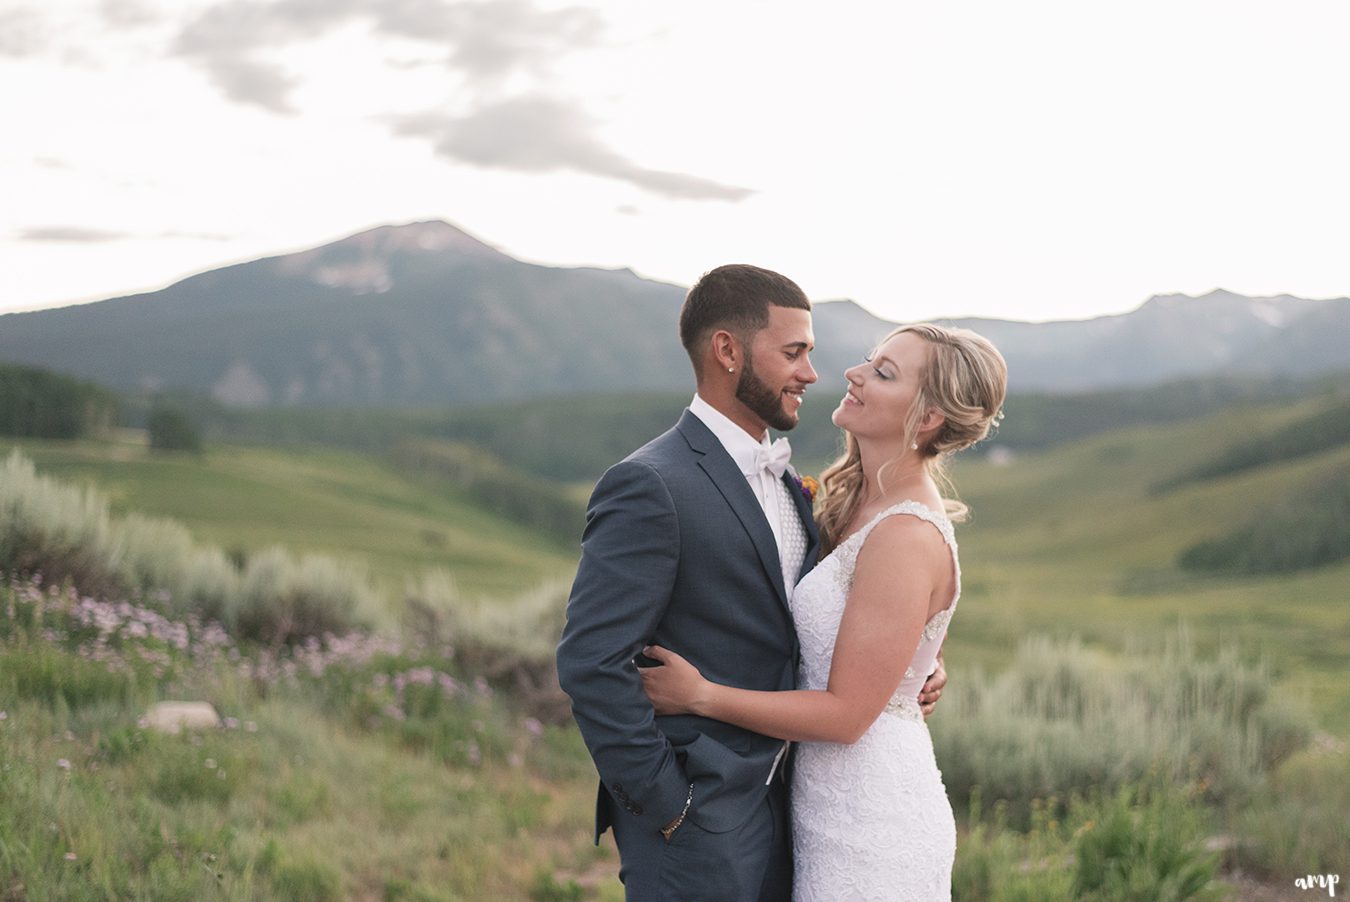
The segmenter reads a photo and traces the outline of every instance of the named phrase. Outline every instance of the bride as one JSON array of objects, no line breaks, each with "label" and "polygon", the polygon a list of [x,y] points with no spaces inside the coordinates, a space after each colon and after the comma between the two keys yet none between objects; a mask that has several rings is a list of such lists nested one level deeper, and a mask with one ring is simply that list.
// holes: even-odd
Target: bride
[{"label": "bride", "polygon": [[790,605],[802,649],[797,691],[758,692],[710,682],[680,655],[655,645],[644,652],[664,665],[641,669],[644,686],[659,714],[689,713],[729,722],[762,734],[801,742],[794,759],[791,796],[795,900],[949,900],[956,829],[917,696],[936,659],[960,592],[960,572],[951,520],[963,519],[965,506],[942,497],[943,463],[950,455],[985,438],[1000,412],[1006,389],[1006,364],[991,343],[971,331],[918,323],[894,330],[864,362],[846,371],[847,391],[831,420],[845,432],[846,452],[821,476],[825,495],[815,511],[826,556],[795,588]]}]

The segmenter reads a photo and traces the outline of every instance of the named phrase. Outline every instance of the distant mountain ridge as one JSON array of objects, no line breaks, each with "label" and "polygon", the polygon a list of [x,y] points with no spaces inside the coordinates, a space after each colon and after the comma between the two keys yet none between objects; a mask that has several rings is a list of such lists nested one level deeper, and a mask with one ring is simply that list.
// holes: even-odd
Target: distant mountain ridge
[{"label": "distant mountain ridge", "polygon": [[987,319],[966,319],[953,321],[988,336],[1005,353],[1017,388],[1047,391],[1068,391],[1152,385],[1173,379],[1222,372],[1229,375],[1304,376],[1350,368],[1350,298],[1311,300],[1286,295],[1253,298],[1218,289],[1199,297],[1177,294],[1154,296],[1133,312],[1087,320],[1027,323]]},{"label": "distant mountain ridge", "polygon": [[125,391],[187,390],[240,406],[432,406],[549,394],[666,388],[689,368],[672,330],[682,290],[618,271],[549,268],[518,262],[445,222],[376,228],[312,250],[239,264],[193,276],[160,291],[76,306],[0,317],[0,360],[35,361]]},{"label": "distant mountain ridge", "polygon": [[[552,267],[520,262],[444,221],[378,227],[320,247],[211,270],[153,292],[69,307],[0,316],[0,361],[36,365],[76,375],[123,392],[186,391],[242,407],[438,407],[542,396],[693,389],[687,360],[678,342],[675,324],[685,288],[641,278],[628,270]],[[990,336],[1009,360],[1013,390],[1066,391],[1144,385],[1222,370],[1234,374],[1305,375],[1350,367],[1350,299],[1248,298],[1220,290],[1201,297],[1157,296],[1132,313],[1089,320],[1034,324],[992,319],[954,320]],[[893,325],[847,300],[816,305],[818,392],[834,391],[842,372]]]}]

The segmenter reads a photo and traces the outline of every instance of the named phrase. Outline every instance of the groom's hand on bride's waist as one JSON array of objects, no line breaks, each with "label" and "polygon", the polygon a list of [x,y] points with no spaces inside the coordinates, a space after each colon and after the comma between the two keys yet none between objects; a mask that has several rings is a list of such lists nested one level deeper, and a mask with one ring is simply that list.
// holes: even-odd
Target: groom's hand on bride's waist
[{"label": "groom's hand on bride's waist", "polygon": [[947,682],[947,674],[945,670],[942,653],[938,653],[936,664],[936,668],[926,681],[919,694],[918,699],[921,710],[925,718],[932,714]]}]

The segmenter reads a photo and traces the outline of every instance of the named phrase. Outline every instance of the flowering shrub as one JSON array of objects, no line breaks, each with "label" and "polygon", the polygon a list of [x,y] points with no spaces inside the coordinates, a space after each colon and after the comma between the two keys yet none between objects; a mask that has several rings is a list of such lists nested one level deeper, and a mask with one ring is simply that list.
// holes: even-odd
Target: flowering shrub
[{"label": "flowering shrub", "polygon": [[11,683],[18,695],[41,698],[54,705],[58,700],[72,709],[106,701],[144,702],[152,685],[174,678],[183,662],[214,653],[229,642],[219,627],[172,622],[150,608],[128,602],[114,603],[81,596],[72,588],[43,588],[40,579],[12,581],[0,591],[0,637],[5,641],[5,653],[0,658],[0,681]]},{"label": "flowering shrub", "polygon": [[[0,686],[11,685],[19,694],[73,710],[106,701],[140,706],[185,684],[208,685],[225,673],[239,677],[262,697],[284,688],[317,701],[322,708],[367,730],[388,733],[405,744],[428,751],[449,762],[477,767],[487,755],[516,763],[545,729],[536,718],[519,721],[498,701],[487,677],[458,670],[452,648],[363,631],[307,637],[294,646],[238,643],[218,622],[169,618],[143,601],[111,601],[81,595],[72,587],[46,586],[39,578],[13,578],[0,588]],[[111,755],[123,755],[139,742],[114,730],[107,742]],[[212,798],[228,787],[207,783]],[[226,728],[239,728],[237,718],[225,717]],[[203,776],[188,768],[194,786]],[[187,797],[198,793],[200,787],[181,790]]]}]

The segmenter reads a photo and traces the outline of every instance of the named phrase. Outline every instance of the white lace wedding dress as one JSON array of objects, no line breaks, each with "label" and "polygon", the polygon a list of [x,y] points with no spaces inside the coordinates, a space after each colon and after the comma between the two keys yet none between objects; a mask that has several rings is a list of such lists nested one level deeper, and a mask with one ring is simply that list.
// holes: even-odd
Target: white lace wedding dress
[{"label": "white lace wedding dress", "polygon": [[925,520],[938,528],[952,553],[957,589],[951,603],[928,621],[898,689],[879,718],[854,745],[806,741],[796,746],[791,798],[794,856],[794,898],[797,902],[875,900],[926,902],[950,899],[956,824],[935,760],[931,740],[917,702],[917,694],[932,670],[960,591],[959,563],[952,527],[946,517],[915,501],[904,501],[884,511],[842,543],[796,586],[791,604],[802,655],[798,686],[803,689],[826,689],[834,646],[860,547],[876,524],[890,515],[909,515]]}]

